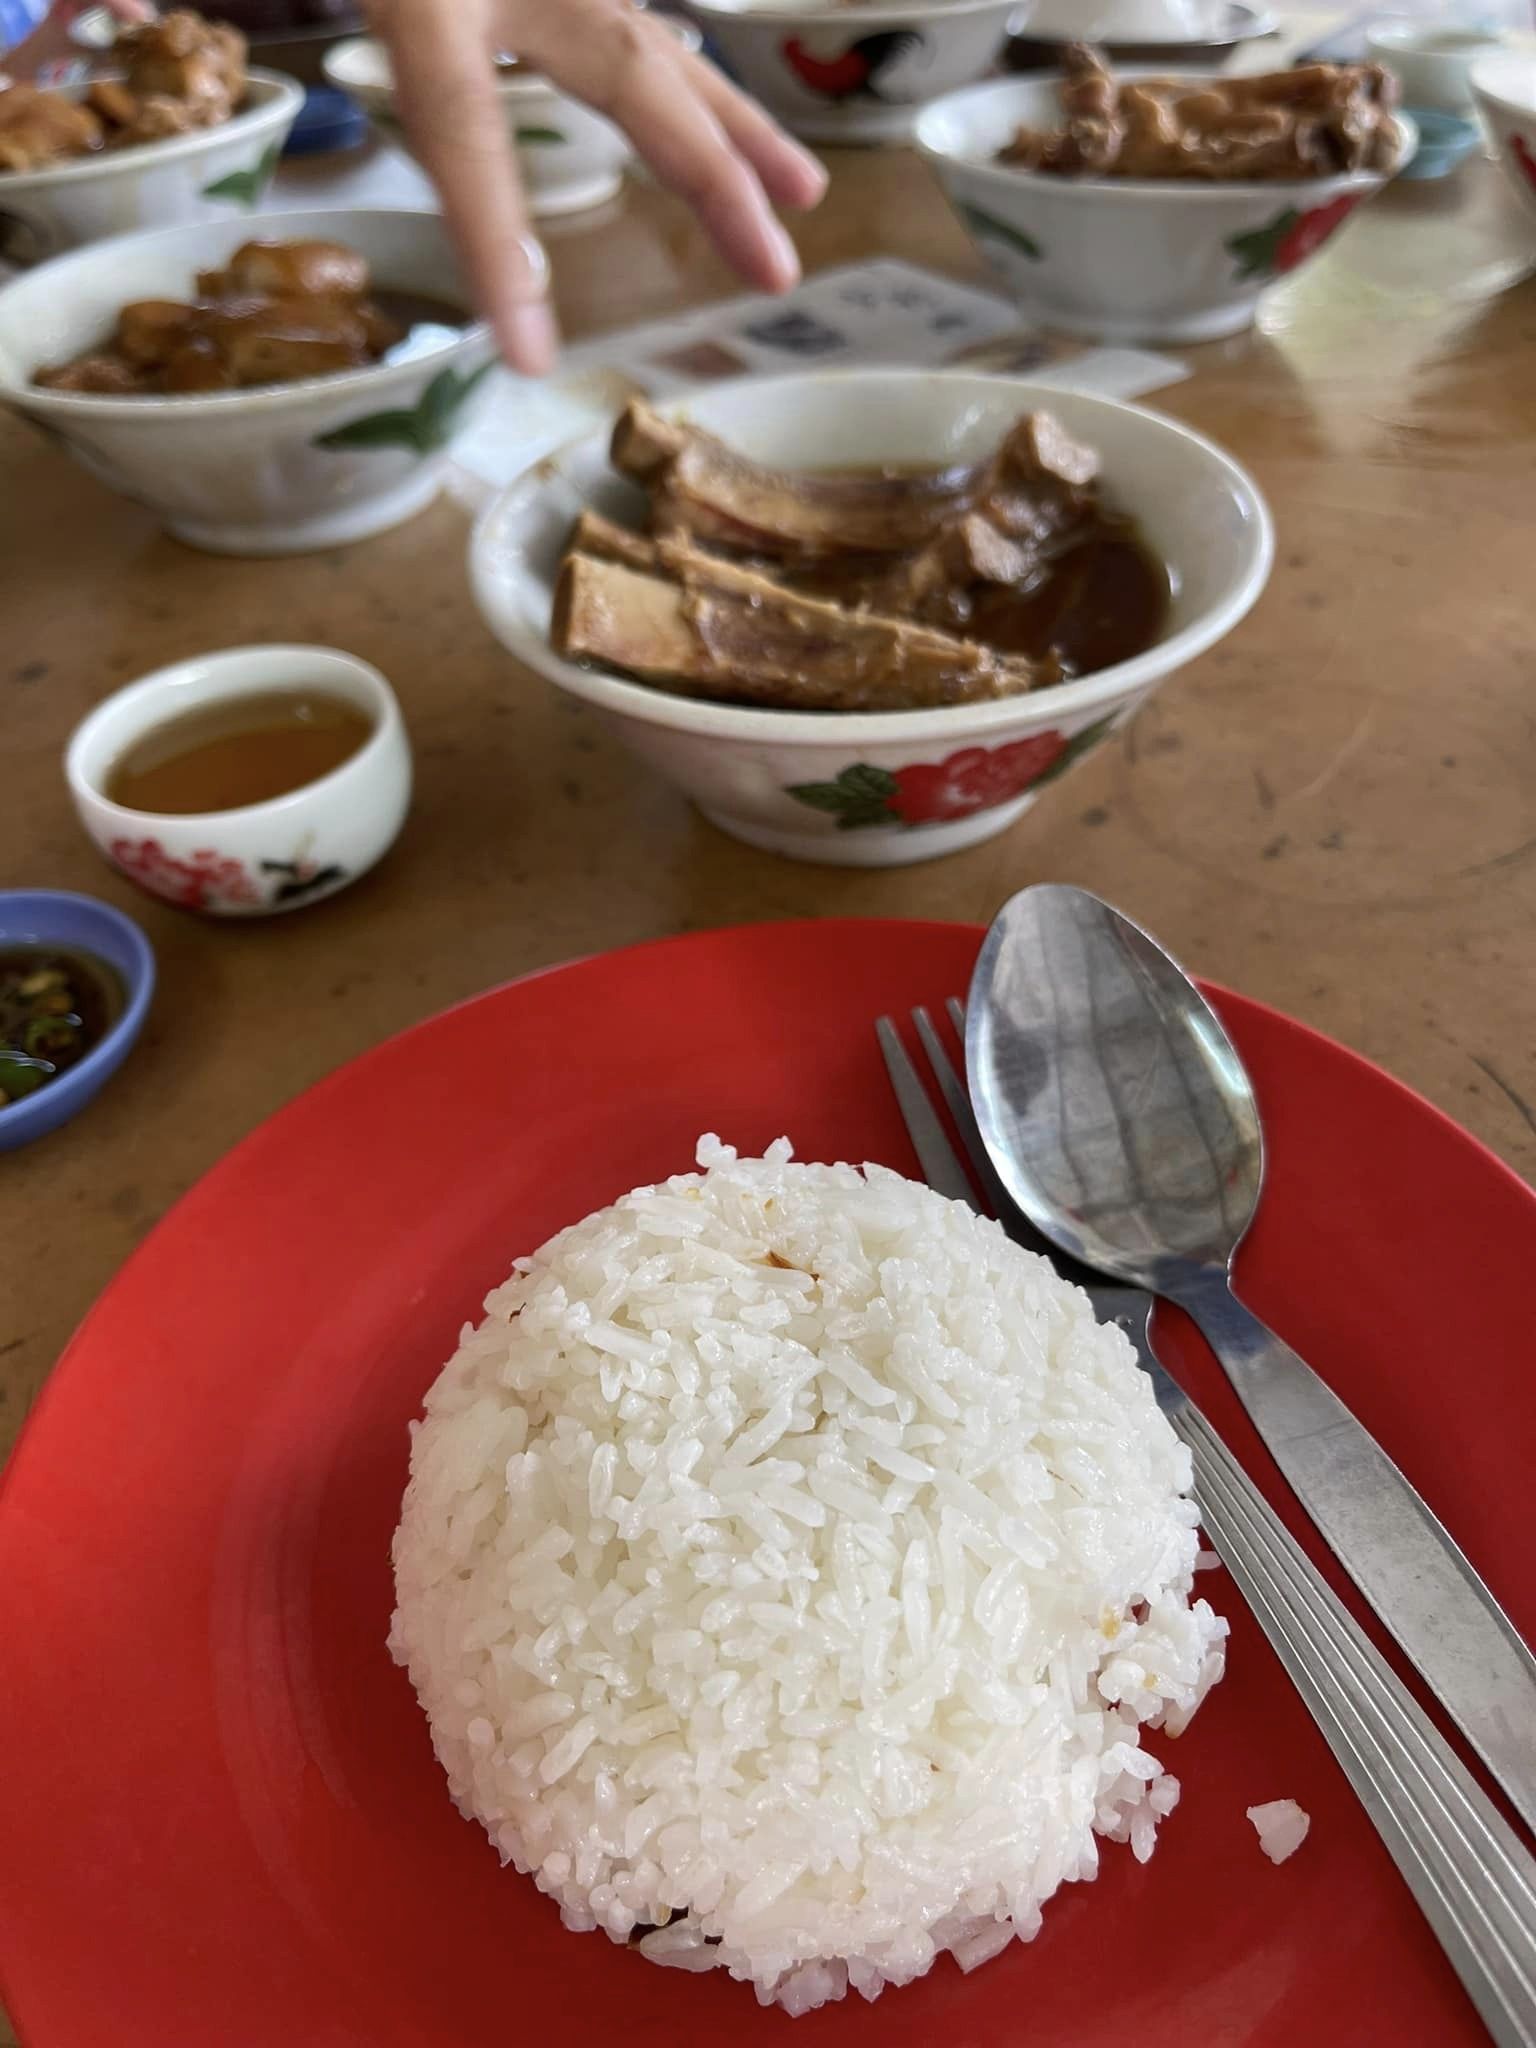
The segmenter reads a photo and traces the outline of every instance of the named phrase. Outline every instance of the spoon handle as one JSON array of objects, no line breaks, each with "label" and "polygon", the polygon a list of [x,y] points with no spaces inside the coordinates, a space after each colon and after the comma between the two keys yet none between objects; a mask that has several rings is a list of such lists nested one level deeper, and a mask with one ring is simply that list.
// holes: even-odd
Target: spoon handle
[{"label": "spoon handle", "polygon": [[1201,1267],[1164,1290],[1190,1314],[1212,1347],[1275,1461],[1335,1554],[1488,1767],[1527,1825],[1536,1831],[1536,1660],[1469,1559],[1398,1467],[1315,1371],[1233,1296],[1225,1270]]}]

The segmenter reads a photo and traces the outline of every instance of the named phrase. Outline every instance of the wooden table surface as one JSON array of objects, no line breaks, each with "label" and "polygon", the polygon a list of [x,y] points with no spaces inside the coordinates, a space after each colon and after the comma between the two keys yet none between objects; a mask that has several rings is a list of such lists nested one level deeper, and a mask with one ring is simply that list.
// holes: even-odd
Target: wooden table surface
[{"label": "wooden table surface", "polygon": [[[56,1135],[0,1161],[0,1447],[6,1451],[72,1328],[115,1268],[174,1199],[258,1121],[332,1067],[450,1002],[544,964],[678,930],[809,914],[986,919],[1012,890],[1042,877],[1079,882],[1113,898],[1199,970],[1337,1035],[1422,1091],[1528,1176],[1536,1169],[1536,712],[1531,517],[1536,435],[1536,232],[1480,160],[1445,186],[1399,186],[1356,217],[1311,269],[1265,302],[1263,331],[1189,353],[1196,374],[1152,401],[1215,436],[1254,470],[1277,515],[1280,552],[1269,593],[1226,643],[1169,682],[1119,742],[1100,750],[1001,839],[930,865],[879,872],[796,866],[725,839],[619,748],[593,716],[517,667],[477,618],[465,575],[466,514],[447,500],[406,528],[345,550],[282,561],[232,561],[188,552],[9,418],[0,422],[1,733],[0,883],[89,890],[137,916],[160,956],[160,990],[141,1048],[90,1111]],[[91,705],[132,676],[191,652],[260,638],[331,642],[381,665],[400,695],[417,750],[418,796],[400,844],[382,867],[331,902],[267,923],[207,922],[151,901],[104,869],[75,824],[59,767],[65,736]],[[572,336],[658,315],[735,289],[676,203],[638,186],[617,215],[553,241],[560,312]],[[975,260],[925,167],[905,152],[840,153],[825,206],[796,226],[808,269],[884,252],[971,277]]]}]

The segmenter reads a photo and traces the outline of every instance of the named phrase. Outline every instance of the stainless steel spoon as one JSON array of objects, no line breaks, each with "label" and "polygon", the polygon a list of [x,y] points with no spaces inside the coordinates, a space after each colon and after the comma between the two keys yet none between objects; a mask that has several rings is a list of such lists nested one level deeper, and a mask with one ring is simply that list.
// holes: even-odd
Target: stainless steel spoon
[{"label": "stainless steel spoon", "polygon": [[1099,898],[1076,888],[1042,884],[1015,895],[995,919],[978,959],[967,1008],[966,1050],[969,1091],[992,1163],[1012,1198],[1050,1242],[1089,1265],[1176,1302],[1193,1317],[1217,1355],[1275,1460],[1331,1547],[1493,1773],[1528,1826],[1536,1831],[1536,1661],[1467,1557],[1399,1469],[1324,1382],[1234,1295],[1229,1268],[1261,1195],[1263,1152],[1258,1106],[1240,1058],[1218,1018],[1183,971],[1148,935]]}]

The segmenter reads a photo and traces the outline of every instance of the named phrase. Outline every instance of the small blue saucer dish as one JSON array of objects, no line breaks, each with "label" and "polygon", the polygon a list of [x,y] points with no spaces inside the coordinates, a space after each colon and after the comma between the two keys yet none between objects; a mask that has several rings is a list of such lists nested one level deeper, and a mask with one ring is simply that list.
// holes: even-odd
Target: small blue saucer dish
[{"label": "small blue saucer dish", "polygon": [[45,889],[0,891],[0,953],[23,947],[87,955],[108,967],[121,985],[122,1005],[90,1052],[28,1093],[0,1106],[0,1152],[12,1150],[58,1128],[85,1107],[124,1061],[140,1033],[155,987],[155,961],[148,940],[133,921],[110,905],[80,894]]},{"label": "small blue saucer dish", "polygon": [[1406,108],[1417,127],[1419,139],[1414,155],[1398,175],[1409,180],[1429,180],[1444,177],[1456,169],[1479,145],[1482,133],[1475,121],[1435,108]]}]

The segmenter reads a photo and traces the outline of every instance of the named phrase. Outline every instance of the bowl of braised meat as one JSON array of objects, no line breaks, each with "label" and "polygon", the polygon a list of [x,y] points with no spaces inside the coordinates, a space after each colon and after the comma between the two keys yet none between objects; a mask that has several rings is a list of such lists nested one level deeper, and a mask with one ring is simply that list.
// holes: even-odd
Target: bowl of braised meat
[{"label": "bowl of braised meat", "polygon": [[723,831],[774,853],[843,865],[899,865],[954,851],[1004,830],[1049,786],[1121,726],[1163,678],[1223,638],[1257,600],[1273,552],[1269,517],[1254,482],[1218,448],[1181,425],[1139,408],[977,373],[858,370],[726,383],[667,407],[631,404],[613,429],[548,456],[495,500],[478,526],[470,562],[477,599],[494,632],[523,663],[598,710],[643,761],[674,782]]},{"label": "bowl of braised meat", "polygon": [[1411,156],[1416,138],[1412,122],[1395,109],[1396,84],[1380,67],[1314,64],[1254,77],[1114,71],[1090,48],[1074,45],[1056,79],[1004,79],[948,96],[924,111],[915,134],[979,253],[1035,323],[1100,339],[1189,342],[1217,338],[1251,325],[1263,290],[1307,262]]},{"label": "bowl of braised meat", "polygon": [[238,223],[206,223],[111,240],[54,260],[0,289],[0,402],[29,417],[104,483],[153,511],[178,538],[219,553],[280,554],[339,544],[383,530],[422,510],[440,488],[448,442],[467,417],[495,355],[436,214],[351,208],[248,217]]},{"label": "bowl of braised meat", "polygon": [[103,75],[81,85],[46,89],[18,81],[0,87],[0,256],[16,264],[32,264],[65,248],[149,226],[236,216],[259,202],[303,98],[293,79],[247,67],[245,40],[236,29],[177,9],[124,32],[104,59]]}]

